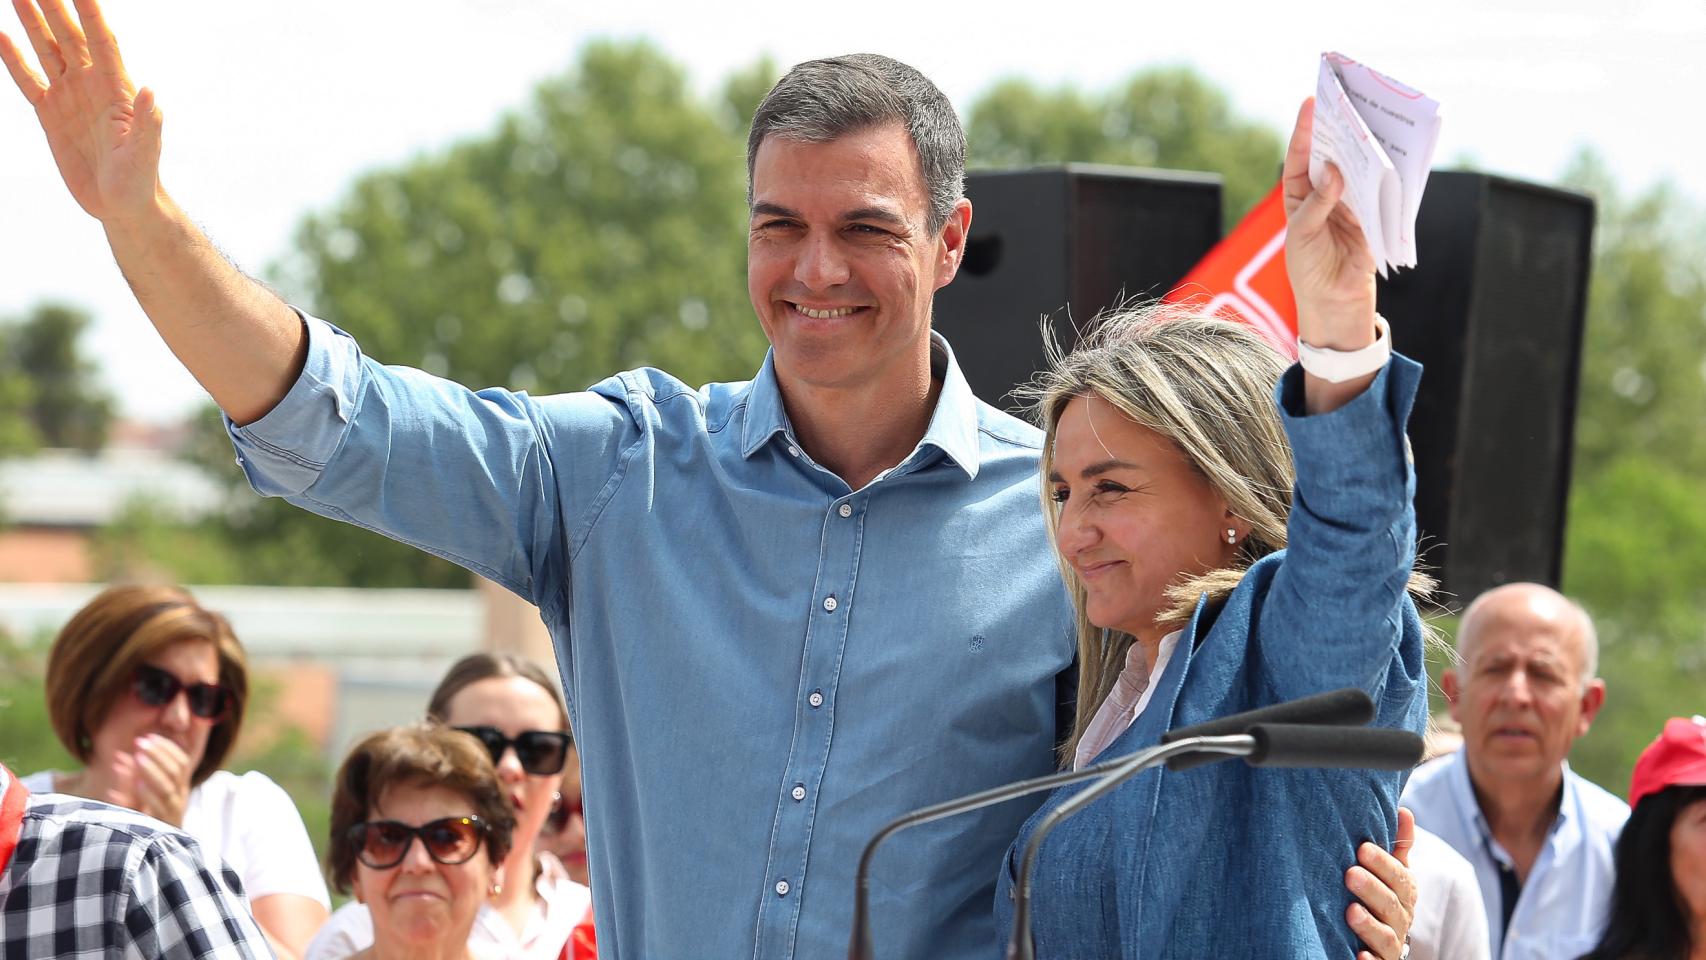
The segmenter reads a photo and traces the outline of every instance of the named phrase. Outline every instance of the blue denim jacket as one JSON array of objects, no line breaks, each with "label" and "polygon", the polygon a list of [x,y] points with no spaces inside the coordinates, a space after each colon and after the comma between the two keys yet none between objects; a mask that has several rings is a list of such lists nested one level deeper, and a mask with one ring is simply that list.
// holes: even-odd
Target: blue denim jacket
[{"label": "blue denim jacket", "polygon": [[[1359,946],[1344,917],[1351,898],[1342,881],[1360,840],[1391,844],[1403,775],[1397,772],[1259,769],[1228,761],[1184,771],[1148,770],[1063,823],[1043,844],[1033,876],[1033,929],[1038,958],[1353,958]],[[1156,743],[1166,729],[1343,686],[1363,687],[1378,704],[1375,725],[1422,730],[1426,706],[1422,624],[1405,588],[1415,558],[1414,481],[1404,432],[1421,367],[1396,355],[1363,395],[1331,414],[1303,417],[1301,371],[1292,367],[1276,390],[1297,469],[1287,548],[1256,563],[1222,606],[1200,603],[1142,716],[1100,756],[1106,760]],[[998,883],[996,910],[1003,943],[1011,930],[1013,878],[1025,844],[1040,818],[1083,786],[1059,790],[1023,828]]]}]

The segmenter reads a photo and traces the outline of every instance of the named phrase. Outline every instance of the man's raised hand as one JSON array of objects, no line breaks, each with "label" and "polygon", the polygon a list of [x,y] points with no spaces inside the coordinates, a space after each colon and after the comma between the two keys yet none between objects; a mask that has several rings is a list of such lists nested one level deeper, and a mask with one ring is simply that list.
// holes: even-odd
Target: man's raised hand
[{"label": "man's raised hand", "polygon": [[59,170],[74,199],[90,215],[109,223],[146,212],[158,197],[162,117],[150,90],[137,90],[126,75],[118,48],[95,0],[75,0],[75,20],[62,0],[12,0],[13,6],[42,70],[36,72],[10,36],[0,32],[0,59],[25,98],[34,107]]}]

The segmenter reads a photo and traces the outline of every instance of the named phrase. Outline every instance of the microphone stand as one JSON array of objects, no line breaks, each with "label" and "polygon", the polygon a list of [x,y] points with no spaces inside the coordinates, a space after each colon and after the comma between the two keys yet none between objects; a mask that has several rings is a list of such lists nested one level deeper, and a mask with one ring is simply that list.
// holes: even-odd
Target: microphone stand
[{"label": "microphone stand", "polygon": [[1007,960],[1034,960],[1034,946],[1030,931],[1030,876],[1042,841],[1057,824],[1120,785],[1143,769],[1181,755],[1204,753],[1232,757],[1247,757],[1257,751],[1257,739],[1245,733],[1236,735],[1188,737],[1137,752],[1102,766],[1113,767],[1100,782],[1064,801],[1042,819],[1028,841],[1015,883],[1014,932],[1007,951]]},{"label": "microphone stand", "polygon": [[915,810],[891,822],[876,833],[864,848],[857,868],[853,932],[849,949],[849,960],[873,960],[868,913],[869,889],[869,868],[877,847],[891,835],[904,829],[987,807],[1002,802],[1064,785],[1100,777],[1124,769],[1137,754],[1117,758],[1072,771],[1066,771],[999,786],[976,793]]}]

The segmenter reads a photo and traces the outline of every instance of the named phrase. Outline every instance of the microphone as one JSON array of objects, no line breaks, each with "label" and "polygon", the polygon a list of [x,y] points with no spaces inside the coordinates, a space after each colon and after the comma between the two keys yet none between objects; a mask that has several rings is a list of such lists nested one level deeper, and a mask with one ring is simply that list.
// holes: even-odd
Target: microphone
[{"label": "microphone", "polygon": [[[1248,765],[1284,768],[1409,769],[1422,758],[1424,744],[1420,735],[1400,729],[1294,723],[1256,723],[1244,734],[1180,739],[1162,747],[1136,753],[1094,785],[1060,804],[1041,820],[1027,843],[1016,881],[1013,933],[1007,952],[1007,960],[1034,960],[1034,945],[1030,932],[1030,875],[1044,839],[1059,824],[1144,769],[1163,761],[1173,768],[1177,757],[1189,756],[1203,763],[1242,755]],[[1199,726],[1211,726],[1294,705],[1283,704],[1213,721]],[[1177,746],[1187,749],[1166,753]],[[1322,697],[1336,697],[1340,691]]]},{"label": "microphone", "polygon": [[1403,729],[1275,724],[1256,724],[1248,730],[1256,748],[1244,758],[1250,766],[1289,768],[1322,768],[1404,770],[1414,767],[1422,758],[1425,743],[1421,736]]},{"label": "microphone", "polygon": [[[1231,715],[1169,731],[1162,736],[1161,743],[1197,736],[1215,736],[1244,733],[1258,724],[1363,725],[1375,717],[1375,707],[1369,695],[1359,688],[1348,687]],[[1193,752],[1177,756],[1168,761],[1168,769],[1177,771],[1213,762],[1220,758],[1211,754]]]},{"label": "microphone", "polygon": [[[914,826],[973,811],[1030,794],[1123,771],[1136,757],[1164,750],[1161,746],[1072,771],[1067,771],[1003,785],[912,811],[883,826],[868,842],[860,858],[856,876],[855,902],[849,950],[850,960],[873,960],[869,914],[869,869],[877,847],[895,833]],[[1356,688],[1347,688],[1229,716],[1171,732],[1162,737],[1164,747],[1182,737],[1244,733],[1249,726],[1260,723],[1322,724],[1365,722],[1373,717],[1374,707],[1366,693]],[[1194,757],[1199,749],[1209,749],[1194,743],[1162,753],[1162,759]]]}]

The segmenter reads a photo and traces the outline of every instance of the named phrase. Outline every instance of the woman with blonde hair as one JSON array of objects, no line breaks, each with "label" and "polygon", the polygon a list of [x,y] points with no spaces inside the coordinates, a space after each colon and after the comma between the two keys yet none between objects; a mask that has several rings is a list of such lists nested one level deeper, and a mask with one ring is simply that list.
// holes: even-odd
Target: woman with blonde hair
[{"label": "woman with blonde hair", "polygon": [[[1374,264],[1360,227],[1339,199],[1344,182],[1330,165],[1313,185],[1308,170],[1312,110],[1306,102],[1286,156],[1287,266],[1298,305],[1301,366],[1289,367],[1249,328],[1216,319],[1143,309],[1113,316],[1041,378],[1034,391],[1046,437],[1041,468],[1048,524],[1078,616],[1080,684],[1076,721],[1062,758],[1078,766],[1154,744],[1168,729],[1347,685],[1365,689],[1377,704],[1377,724],[1421,731],[1425,718],[1424,630],[1406,586],[1426,587],[1414,576],[1413,478],[1403,431],[1419,377],[1418,365],[1390,354],[1389,333],[1375,311]],[[1398,773],[1348,770],[1270,770],[1223,763],[1186,771],[1148,770],[1066,820],[1041,844],[1032,891],[1034,943],[1038,957],[1351,957],[1371,930],[1364,907],[1350,902],[1343,865],[1357,860],[1356,839],[1389,846],[1397,829]],[[1020,833],[996,899],[1003,932],[1011,929],[1012,869],[1042,818],[1083,787],[1058,790]],[[1381,956],[1398,956],[1400,943],[1367,942]]]},{"label": "woman with blonde hair", "polygon": [[84,766],[70,772],[42,771],[23,779],[31,791],[66,793],[129,807],[183,829],[237,872],[253,914],[276,954],[297,957],[326,917],[329,901],[306,830],[292,800],[275,782],[255,770],[241,775],[222,770],[239,735],[248,695],[246,656],[228,622],[178,587],[126,585],[104,590],[68,620],[50,648],[46,674],[46,698],[51,722],[63,746]]}]

